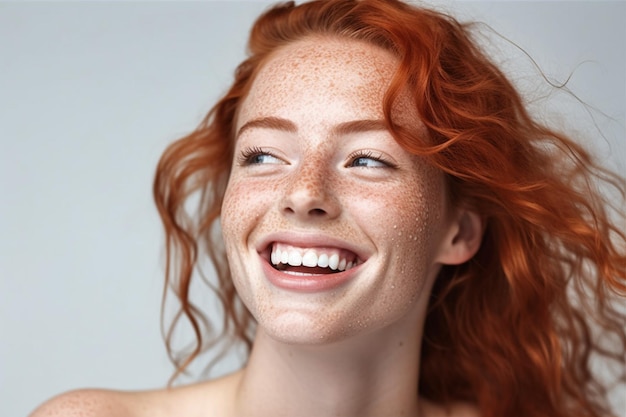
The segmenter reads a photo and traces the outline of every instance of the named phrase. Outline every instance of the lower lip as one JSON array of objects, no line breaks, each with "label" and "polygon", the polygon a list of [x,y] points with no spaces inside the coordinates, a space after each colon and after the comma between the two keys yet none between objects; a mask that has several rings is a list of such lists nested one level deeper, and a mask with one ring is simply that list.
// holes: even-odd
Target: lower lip
[{"label": "lower lip", "polygon": [[360,265],[354,267],[348,270],[331,274],[309,275],[293,275],[277,270],[271,266],[269,262],[265,261],[262,262],[265,275],[270,283],[279,288],[299,292],[318,292],[331,290],[340,286],[353,278]]}]

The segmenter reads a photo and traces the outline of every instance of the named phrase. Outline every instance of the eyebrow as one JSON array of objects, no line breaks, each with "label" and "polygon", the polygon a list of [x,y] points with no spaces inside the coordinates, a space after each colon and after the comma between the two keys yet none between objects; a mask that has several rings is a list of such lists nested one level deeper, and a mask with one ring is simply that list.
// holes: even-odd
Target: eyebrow
[{"label": "eyebrow", "polygon": [[375,119],[375,120],[366,119],[368,120],[357,120],[346,122],[339,124],[333,128],[333,133],[340,136],[347,135],[355,133],[359,133],[373,131],[388,131],[387,124],[384,120]]},{"label": "eyebrow", "polygon": [[293,133],[297,132],[297,128],[294,123],[286,119],[274,117],[263,117],[248,121],[239,129],[236,135],[237,139],[241,134],[247,130],[255,128],[261,128],[277,130]]},{"label": "eyebrow", "polygon": [[[387,124],[384,120],[376,119],[367,119],[365,120],[357,120],[340,123],[333,128],[333,133],[340,136],[371,131],[388,131]],[[241,134],[247,130],[255,128],[261,128],[277,130],[292,133],[296,133],[298,129],[294,123],[287,119],[275,117],[263,117],[247,121],[238,131],[236,137],[238,138]]]}]

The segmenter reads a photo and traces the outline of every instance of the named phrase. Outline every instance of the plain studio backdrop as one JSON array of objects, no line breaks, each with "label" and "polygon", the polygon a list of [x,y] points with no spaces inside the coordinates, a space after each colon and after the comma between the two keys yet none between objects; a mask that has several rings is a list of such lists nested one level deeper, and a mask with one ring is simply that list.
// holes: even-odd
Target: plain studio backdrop
[{"label": "plain studio backdrop", "polygon": [[[172,370],[161,339],[159,317],[163,281],[162,230],[150,195],[155,164],[167,144],[193,129],[231,81],[233,70],[243,57],[248,30],[255,17],[267,7],[268,2],[0,2],[0,417],[26,416],[36,405],[55,394],[80,387],[140,389],[164,387]],[[526,91],[535,111],[561,128],[580,134],[608,165],[626,175],[625,111],[626,103],[626,2],[450,2],[437,6],[455,12],[460,18],[482,20],[529,53],[549,78],[560,83],[572,75],[569,87],[585,104],[547,87],[527,57],[483,28],[499,61]],[[624,408],[624,390],[613,395],[617,405]],[[237,364],[229,357],[231,369]]]}]

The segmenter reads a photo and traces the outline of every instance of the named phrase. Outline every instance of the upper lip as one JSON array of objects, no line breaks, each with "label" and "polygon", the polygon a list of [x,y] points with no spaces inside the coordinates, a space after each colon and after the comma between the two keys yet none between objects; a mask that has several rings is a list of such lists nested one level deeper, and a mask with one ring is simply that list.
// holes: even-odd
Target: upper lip
[{"label": "upper lip", "polygon": [[337,248],[353,252],[361,262],[365,262],[369,258],[370,254],[367,250],[359,246],[341,239],[326,235],[320,234],[290,232],[277,232],[266,235],[257,243],[256,248],[257,252],[261,254],[267,252],[270,247],[273,243],[278,242],[301,248]]}]

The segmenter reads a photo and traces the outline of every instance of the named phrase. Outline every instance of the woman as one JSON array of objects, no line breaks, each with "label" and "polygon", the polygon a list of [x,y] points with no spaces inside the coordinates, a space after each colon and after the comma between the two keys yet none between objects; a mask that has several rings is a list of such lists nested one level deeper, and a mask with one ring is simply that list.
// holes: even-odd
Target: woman
[{"label": "woman", "polygon": [[[468,27],[449,17],[392,0],[349,1],[333,0],[275,7],[259,18],[250,35],[251,56],[238,67],[234,84],[197,130],[169,147],[160,162],[153,191],[167,232],[167,280],[182,303],[178,319],[187,319],[196,333],[195,350],[179,358],[170,347],[180,373],[215,340],[208,339],[208,320],[190,300],[189,290],[194,270],[208,253],[220,279],[216,289],[226,313],[223,331],[251,349],[245,368],[226,377],[185,387],[141,393],[82,391],[66,394],[39,408],[35,417],[63,413],[142,416],[327,416],[443,416],[607,416],[606,384],[591,372],[590,360],[597,356],[622,367],[616,379],[624,384],[623,364],[626,342],[623,313],[612,303],[626,292],[626,237],[620,227],[624,206],[612,207],[596,186],[604,181],[624,195],[624,180],[598,166],[588,153],[572,140],[533,121],[513,86],[473,43]],[[199,191],[199,213],[191,217],[185,210],[185,201]]]}]

